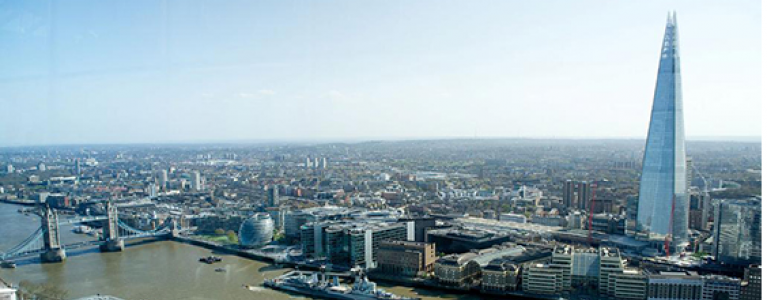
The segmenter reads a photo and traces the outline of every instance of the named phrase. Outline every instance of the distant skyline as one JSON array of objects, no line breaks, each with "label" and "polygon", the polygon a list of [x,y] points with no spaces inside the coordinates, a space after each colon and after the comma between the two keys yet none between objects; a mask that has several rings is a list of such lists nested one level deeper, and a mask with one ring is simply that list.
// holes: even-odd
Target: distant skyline
[{"label": "distant skyline", "polygon": [[335,1],[319,2],[297,1],[266,2],[256,1],[139,1],[107,3],[99,1],[7,1],[0,4],[0,113],[0,146],[75,144],[179,143],[257,141],[341,141],[462,138],[593,138],[644,139],[647,133],[667,11],[678,11],[685,126],[688,139],[761,139],[761,1],[557,1],[545,2],[499,1]]}]

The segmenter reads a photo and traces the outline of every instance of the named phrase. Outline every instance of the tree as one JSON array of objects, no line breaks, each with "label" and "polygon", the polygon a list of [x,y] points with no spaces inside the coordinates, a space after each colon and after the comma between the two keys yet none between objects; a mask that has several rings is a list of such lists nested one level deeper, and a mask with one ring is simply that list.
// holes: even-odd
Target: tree
[{"label": "tree", "polygon": [[286,238],[284,234],[284,233],[281,232],[277,230],[275,230],[273,236],[273,240],[279,242],[277,243],[281,243],[284,242]]},{"label": "tree", "polygon": [[230,230],[226,232],[226,234],[228,238],[231,243],[237,243],[238,241],[238,239],[237,234],[232,230]]},{"label": "tree", "polygon": [[214,231],[216,235],[217,235],[221,236],[225,234],[225,233],[224,229],[219,228]]}]

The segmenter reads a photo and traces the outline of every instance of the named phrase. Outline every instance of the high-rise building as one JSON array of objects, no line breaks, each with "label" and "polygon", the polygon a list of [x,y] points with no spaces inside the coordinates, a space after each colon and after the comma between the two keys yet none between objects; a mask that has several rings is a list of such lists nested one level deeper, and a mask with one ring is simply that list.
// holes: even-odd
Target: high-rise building
[{"label": "high-rise building", "polygon": [[168,181],[168,171],[166,170],[161,170],[158,175],[158,180],[160,185],[160,189],[162,190],[166,190],[167,189]]},{"label": "high-rise building", "polygon": [[300,229],[300,236],[303,254],[308,257],[315,258],[328,258],[333,264],[351,266],[361,266],[367,268],[375,268],[381,241],[406,241],[410,228],[402,223],[370,223],[362,221],[358,222],[347,222],[327,221],[303,224]]},{"label": "high-rise building", "polygon": [[155,183],[150,183],[147,188],[147,194],[148,194],[150,198],[155,198],[158,196],[157,193],[157,187]]},{"label": "high-rise building", "polygon": [[584,181],[578,184],[578,207],[583,210],[588,211],[590,210],[591,200],[591,185],[588,181]]},{"label": "high-rise building", "polygon": [[201,191],[202,189],[202,185],[201,176],[199,171],[194,171],[191,175],[192,187],[191,185],[192,190],[197,191]]},{"label": "high-rise building", "polygon": [[741,291],[741,300],[757,300],[761,299],[761,265],[755,265],[751,265],[745,269],[744,275],[744,279],[745,285],[742,286]]},{"label": "high-rise building", "polygon": [[637,232],[652,239],[661,239],[671,237],[674,247],[669,248],[682,248],[687,242],[689,199],[687,181],[688,177],[684,129],[677,27],[676,14],[668,17],[661,53],[651,118],[645,147],[639,194],[637,225]]},{"label": "high-rise building", "polygon": [[80,174],[81,176],[81,165],[80,160],[79,158],[75,160],[75,175],[79,176]]},{"label": "high-rise building", "polygon": [[14,172],[14,166],[12,164],[8,164],[6,170],[8,174],[10,174]]},{"label": "high-rise building", "polygon": [[575,181],[574,183],[572,180],[568,180],[564,182],[563,191],[563,204],[565,208],[572,208],[574,203],[575,185]]},{"label": "high-rise building", "polygon": [[38,171],[44,172],[45,170],[46,172],[46,165],[42,162],[41,161],[38,165]]},{"label": "high-rise building", "polygon": [[734,264],[745,265],[757,263],[761,263],[761,201],[756,199],[749,199],[747,200],[722,200],[715,206],[715,215],[713,235],[714,235],[714,254],[718,262],[729,264]]},{"label": "high-rise building", "polygon": [[327,160],[324,156],[321,161],[321,163],[320,168],[322,169],[326,169],[327,167]]},{"label": "high-rise building", "polygon": [[279,186],[277,185],[273,185],[268,189],[267,200],[269,206],[272,207],[276,207],[280,205]]}]

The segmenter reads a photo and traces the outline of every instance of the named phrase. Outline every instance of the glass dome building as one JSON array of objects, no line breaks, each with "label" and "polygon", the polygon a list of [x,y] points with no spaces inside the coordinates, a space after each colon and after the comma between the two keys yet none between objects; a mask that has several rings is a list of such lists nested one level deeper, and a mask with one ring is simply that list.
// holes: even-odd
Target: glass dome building
[{"label": "glass dome building", "polygon": [[241,224],[239,231],[239,242],[242,247],[253,248],[260,247],[267,244],[272,241],[274,227],[274,223],[270,216],[266,213],[258,213],[247,219]]}]

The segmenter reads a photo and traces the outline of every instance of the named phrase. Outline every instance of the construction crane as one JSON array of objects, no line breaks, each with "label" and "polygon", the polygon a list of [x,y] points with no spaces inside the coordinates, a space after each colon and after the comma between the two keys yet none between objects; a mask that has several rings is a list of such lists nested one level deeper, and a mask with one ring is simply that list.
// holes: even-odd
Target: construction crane
[{"label": "construction crane", "polygon": [[669,220],[669,226],[668,233],[665,238],[665,247],[666,257],[667,259],[670,255],[670,241],[673,230],[673,220],[675,209],[675,205],[676,201],[675,200],[676,196],[674,196],[673,198],[672,196],[672,201],[671,214]]},{"label": "construction crane", "polygon": [[592,190],[591,203],[590,207],[589,222],[588,239],[590,246],[592,243],[592,227],[595,202],[597,186],[597,181],[595,181],[591,184]]}]

